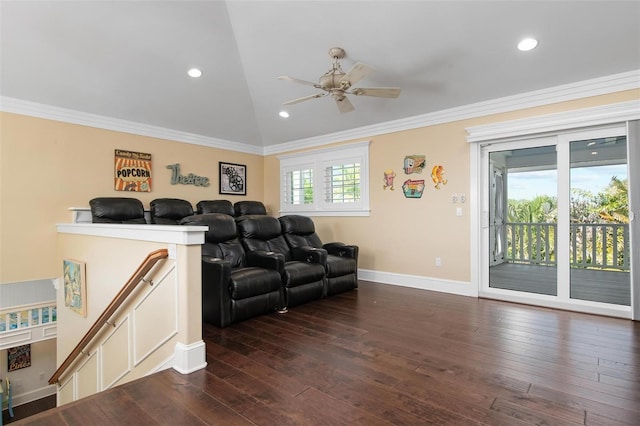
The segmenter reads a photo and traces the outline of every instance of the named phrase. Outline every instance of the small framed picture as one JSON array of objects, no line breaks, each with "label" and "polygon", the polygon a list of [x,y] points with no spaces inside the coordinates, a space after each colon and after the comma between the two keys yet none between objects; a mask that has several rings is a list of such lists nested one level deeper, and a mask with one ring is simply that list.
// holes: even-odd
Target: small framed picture
[{"label": "small framed picture", "polygon": [[63,260],[64,294],[65,306],[82,316],[87,317],[87,304],[86,283],[85,272],[86,266],[84,262],[73,260]]},{"label": "small framed picture", "polygon": [[24,368],[31,366],[31,345],[29,344],[19,346],[7,349],[7,371],[9,372]]},{"label": "small framed picture", "polygon": [[246,195],[246,166],[238,164],[219,162],[219,186],[220,184],[219,192],[220,194],[239,195]]}]

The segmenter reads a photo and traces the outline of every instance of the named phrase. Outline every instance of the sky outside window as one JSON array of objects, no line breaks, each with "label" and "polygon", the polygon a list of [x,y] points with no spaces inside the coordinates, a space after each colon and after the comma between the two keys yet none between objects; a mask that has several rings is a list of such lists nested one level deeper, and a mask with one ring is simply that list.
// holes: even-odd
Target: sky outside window
[{"label": "sky outside window", "polygon": [[[509,172],[508,179],[508,195],[509,199],[522,200],[530,200],[540,195],[546,195],[555,197],[557,192],[557,170],[543,170],[541,171],[519,172]],[[590,191],[595,194],[605,189],[609,184],[613,175],[622,180],[627,179],[627,167],[625,163],[620,165],[615,165],[599,166],[576,168],[571,168],[571,187]]]}]

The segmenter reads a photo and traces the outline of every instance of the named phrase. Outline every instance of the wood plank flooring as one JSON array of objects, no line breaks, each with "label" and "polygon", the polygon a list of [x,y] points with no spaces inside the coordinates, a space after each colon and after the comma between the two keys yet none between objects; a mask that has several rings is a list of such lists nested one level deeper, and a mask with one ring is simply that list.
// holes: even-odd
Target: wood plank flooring
[{"label": "wood plank flooring", "polygon": [[45,425],[160,424],[183,425],[428,425],[640,425],[640,323],[630,321],[432,292],[361,281],[359,290],[292,308],[287,314],[262,316],[222,329],[204,325],[208,368],[186,376],[169,369],[67,405],[22,420],[13,424]]},{"label": "wood plank flooring", "polygon": [[8,409],[2,410],[3,423],[4,425],[21,420],[52,408],[56,407],[56,394],[14,407],[13,408],[14,417],[10,417],[9,414]]}]

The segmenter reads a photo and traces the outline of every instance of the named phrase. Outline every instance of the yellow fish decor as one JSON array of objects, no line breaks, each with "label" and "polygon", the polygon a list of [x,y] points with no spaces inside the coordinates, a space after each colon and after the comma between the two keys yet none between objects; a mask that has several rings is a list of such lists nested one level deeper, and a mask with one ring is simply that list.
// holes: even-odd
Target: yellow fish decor
[{"label": "yellow fish decor", "polygon": [[435,185],[435,189],[440,189],[440,184],[446,185],[448,180],[443,177],[444,171],[444,167],[441,165],[437,165],[432,168],[431,177]]},{"label": "yellow fish decor", "polygon": [[426,165],[425,155],[407,155],[404,160],[404,170],[405,174],[422,173],[423,169]]},{"label": "yellow fish decor", "polygon": [[383,186],[384,191],[388,188],[393,191],[394,189],[394,179],[396,175],[394,171],[390,169],[388,169],[384,171]]}]

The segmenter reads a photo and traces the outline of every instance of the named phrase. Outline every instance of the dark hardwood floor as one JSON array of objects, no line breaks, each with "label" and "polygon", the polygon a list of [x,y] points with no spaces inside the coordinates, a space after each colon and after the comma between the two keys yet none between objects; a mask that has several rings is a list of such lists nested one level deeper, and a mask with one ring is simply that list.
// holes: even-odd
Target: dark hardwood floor
[{"label": "dark hardwood floor", "polygon": [[12,408],[14,416],[10,418],[8,410],[7,408],[2,412],[3,422],[4,425],[18,421],[42,412],[50,409],[56,407],[56,394],[27,403]]},{"label": "dark hardwood floor", "polygon": [[148,424],[196,425],[201,424],[240,425],[415,425],[432,424],[455,425],[640,425],[640,323],[636,322],[378,284],[361,282],[359,290],[292,308],[287,314],[262,316],[222,329],[204,325],[208,368],[185,376],[170,369],[14,423],[35,425]]}]

